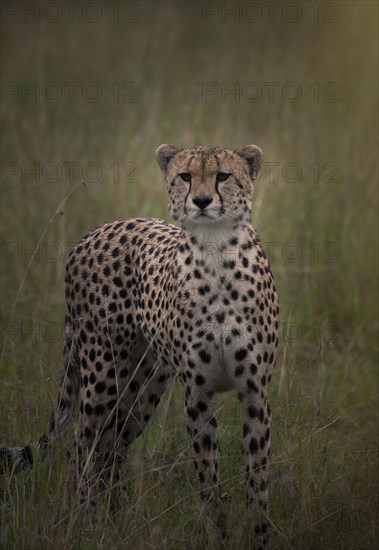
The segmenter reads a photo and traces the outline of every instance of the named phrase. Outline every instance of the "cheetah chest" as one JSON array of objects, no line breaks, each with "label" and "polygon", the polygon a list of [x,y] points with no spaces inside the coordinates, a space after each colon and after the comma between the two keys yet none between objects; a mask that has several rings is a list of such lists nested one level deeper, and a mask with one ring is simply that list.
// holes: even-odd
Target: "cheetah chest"
[{"label": "cheetah chest", "polygon": [[175,341],[179,342],[182,350],[184,341],[186,354],[197,363],[202,371],[206,373],[207,379],[214,390],[219,391],[225,391],[233,387],[233,378],[231,373],[234,369],[234,356],[236,348],[249,346],[254,336],[254,321],[255,305],[249,292],[251,285],[247,282],[236,279],[234,273],[230,276],[221,276],[208,274],[203,277],[196,276],[195,270],[195,276],[182,286],[177,298],[175,311],[180,318],[179,322],[180,330],[176,327],[178,319],[174,317],[173,322]]}]

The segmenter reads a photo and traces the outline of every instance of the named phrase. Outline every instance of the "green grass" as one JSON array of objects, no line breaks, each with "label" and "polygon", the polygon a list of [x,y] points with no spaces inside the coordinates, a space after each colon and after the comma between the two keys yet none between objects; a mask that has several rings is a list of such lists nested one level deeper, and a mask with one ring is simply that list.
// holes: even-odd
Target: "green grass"
[{"label": "green grass", "polygon": [[[253,222],[268,250],[276,250],[271,262],[281,301],[281,337],[279,358],[270,391],[274,420],[271,489],[271,516],[274,527],[272,548],[317,549],[373,549],[378,543],[377,451],[378,401],[377,366],[377,231],[377,5],[373,2],[339,2],[338,23],[313,23],[310,3],[302,3],[302,19],[290,24],[279,15],[269,24],[265,8],[259,23],[221,21],[217,15],[202,23],[202,2],[141,2],[137,23],[113,24],[109,4],[100,22],[91,24],[78,18],[72,23],[21,24],[12,16],[2,28],[2,80],[6,82],[78,82],[79,92],[87,82],[97,82],[104,93],[100,101],[91,104],[78,97],[70,104],[65,94],[57,103],[22,101],[20,89],[2,103],[1,161],[15,163],[18,173],[2,178],[1,228],[2,238],[1,317],[2,337],[0,443],[18,444],[32,440],[43,428],[55,399],[60,372],[64,310],[64,268],[70,246],[91,227],[113,219],[141,216],[168,218],[164,186],[153,153],[161,142],[183,145],[216,144],[235,147],[254,142],[264,150],[266,162],[280,162],[275,180],[270,183],[267,163],[255,191]],[[131,500],[113,517],[103,502],[94,529],[83,526],[66,476],[67,466],[59,451],[55,461],[1,482],[0,548],[211,548],[216,545],[212,528],[199,501],[182,415],[183,390],[175,385],[167,393],[147,431],[131,448],[125,470]],[[243,476],[240,436],[242,420],[236,398],[228,394],[219,399],[221,432],[223,492],[231,496],[228,512],[232,548],[244,548]],[[215,94],[202,101],[202,84],[208,82],[234,84],[258,83],[262,89],[262,100],[252,103]],[[21,163],[39,163],[41,170],[53,161],[63,170],[56,183],[21,175]],[[113,102],[113,83],[133,82],[138,86],[137,103]],[[103,172],[99,182],[83,184],[82,168],[95,161]],[[282,98],[283,86],[294,81],[301,87],[302,97],[294,104]],[[302,168],[302,176],[290,183],[282,169],[291,161]],[[324,102],[327,82],[338,84],[337,103]],[[269,101],[264,82],[279,82],[273,103]],[[134,163],[121,170],[124,181],[115,181],[113,164]],[[71,179],[64,162],[80,163]],[[302,255],[291,263],[291,242]],[[314,83],[319,82],[321,100],[314,101]],[[320,165],[318,182],[309,166]],[[58,331],[53,339],[46,330],[54,328]],[[29,251],[41,243],[34,257]],[[330,169],[337,170],[331,183]]]}]

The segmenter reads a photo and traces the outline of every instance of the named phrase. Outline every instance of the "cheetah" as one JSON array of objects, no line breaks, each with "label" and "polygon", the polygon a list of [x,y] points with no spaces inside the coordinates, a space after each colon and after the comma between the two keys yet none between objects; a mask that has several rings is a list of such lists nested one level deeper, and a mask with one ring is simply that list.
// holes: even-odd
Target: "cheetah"
[{"label": "cheetah", "polygon": [[[243,455],[245,471],[247,507],[256,526],[251,530],[255,548],[267,548],[269,543],[268,494],[271,413],[267,390],[275,363],[278,343],[278,299],[268,260],[251,222],[253,184],[262,163],[263,153],[257,146],[249,145],[237,150],[205,146],[181,148],[165,144],[157,149],[156,156],[166,184],[169,211],[176,225],[152,218],[139,218],[107,223],[87,233],[70,254],[66,269],[66,301],[64,370],[58,403],[44,434],[36,442],[22,447],[0,447],[0,464],[3,470],[19,471],[33,465],[33,454],[43,461],[55,441],[62,437],[71,419],[75,418],[74,462],[78,476],[80,502],[95,506],[93,480],[97,476],[116,493],[120,488],[120,470],[128,447],[143,430],[158,404],[170,377],[177,376],[184,388],[185,398],[184,412],[192,456],[200,487],[200,495],[211,507],[211,516],[218,527],[222,541],[226,541],[226,515],[220,489],[220,471],[218,429],[212,403],[214,393],[234,390],[241,402],[243,414]],[[75,414],[78,400],[79,412]]]}]

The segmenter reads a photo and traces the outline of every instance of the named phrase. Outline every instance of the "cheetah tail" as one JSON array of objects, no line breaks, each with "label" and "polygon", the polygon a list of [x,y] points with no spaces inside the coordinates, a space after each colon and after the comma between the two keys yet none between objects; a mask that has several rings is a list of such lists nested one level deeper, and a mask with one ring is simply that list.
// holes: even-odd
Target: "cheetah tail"
[{"label": "cheetah tail", "polygon": [[79,369],[77,363],[71,360],[67,367],[60,386],[60,393],[57,405],[53,412],[50,420],[43,435],[33,442],[23,447],[8,447],[0,446],[0,475],[8,472],[12,472],[16,473],[32,467],[35,460],[43,462],[49,454],[54,443],[63,437],[74,414],[80,385]]},{"label": "cheetah tail", "polygon": [[23,447],[0,447],[0,474],[3,474],[7,471],[12,471],[16,473],[27,468],[32,467],[33,463],[33,455],[32,450],[30,445],[27,445]]}]

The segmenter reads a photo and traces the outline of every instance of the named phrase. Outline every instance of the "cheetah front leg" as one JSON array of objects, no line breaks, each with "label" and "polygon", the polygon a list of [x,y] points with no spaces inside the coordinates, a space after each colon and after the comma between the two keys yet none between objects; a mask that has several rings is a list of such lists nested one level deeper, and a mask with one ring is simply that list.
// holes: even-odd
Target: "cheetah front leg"
[{"label": "cheetah front leg", "polygon": [[[211,410],[211,392],[201,392],[196,384],[186,386],[185,416],[187,429],[190,441],[191,452],[200,485],[200,495],[202,500],[209,502],[211,509],[211,519],[217,526],[222,543],[226,544],[227,540],[226,531],[226,517],[220,491],[219,480],[220,480],[219,467],[219,445],[217,421]],[[194,379],[199,381],[202,375],[198,374]]]},{"label": "cheetah front leg", "polygon": [[269,473],[271,412],[266,392],[261,390],[249,393],[243,396],[239,395],[243,408],[244,417],[243,434],[243,445],[246,481],[246,494],[249,516],[255,515],[254,539],[254,548],[261,549],[268,547],[270,535],[270,525],[268,519],[268,493]]}]

